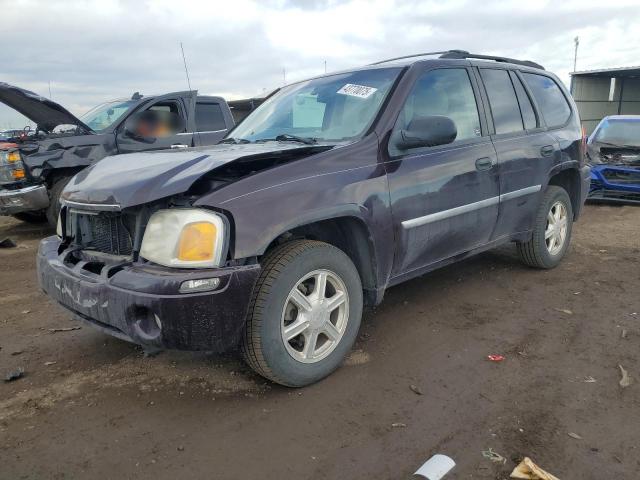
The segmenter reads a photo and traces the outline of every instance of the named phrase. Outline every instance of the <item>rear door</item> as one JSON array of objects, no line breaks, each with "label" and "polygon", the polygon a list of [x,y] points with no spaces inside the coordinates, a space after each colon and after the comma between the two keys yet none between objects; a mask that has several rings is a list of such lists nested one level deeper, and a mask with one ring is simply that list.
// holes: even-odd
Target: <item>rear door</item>
[{"label": "rear door", "polygon": [[499,187],[495,151],[481,119],[484,115],[475,80],[470,68],[461,66],[452,68],[439,68],[427,70],[419,74],[404,103],[393,130],[410,128],[412,120],[422,116],[443,115],[453,120],[458,130],[457,137],[452,144],[399,151],[390,143],[389,148],[389,160],[385,164],[388,178],[397,248],[392,276],[396,277],[416,271],[440,261],[487,243],[495,226],[498,211]]},{"label": "rear door", "polygon": [[195,122],[194,130],[196,133],[194,137],[194,141],[196,145],[212,145],[218,143],[226,134],[234,124],[233,118],[229,108],[224,100],[218,97],[198,97],[195,103]]},{"label": "rear door", "polygon": [[138,115],[147,112],[153,112],[170,117],[181,122],[182,126],[179,131],[173,131],[167,135],[146,137],[131,135],[125,130],[126,120],[119,125],[116,132],[116,139],[119,153],[129,153],[152,150],[189,147],[193,146],[193,129],[194,121],[190,116],[192,102],[195,103],[196,92],[177,92],[157,97],[137,109],[132,115]]},{"label": "rear door", "polygon": [[542,186],[546,183],[544,179],[550,169],[550,163],[557,150],[557,144],[546,132],[543,123],[535,111],[531,97],[516,72],[497,66],[489,68],[480,68],[478,71],[484,87],[485,102],[489,105],[489,120],[492,137],[498,158],[498,168],[500,179],[500,204],[498,220],[492,239],[496,240],[529,230],[538,205]]}]

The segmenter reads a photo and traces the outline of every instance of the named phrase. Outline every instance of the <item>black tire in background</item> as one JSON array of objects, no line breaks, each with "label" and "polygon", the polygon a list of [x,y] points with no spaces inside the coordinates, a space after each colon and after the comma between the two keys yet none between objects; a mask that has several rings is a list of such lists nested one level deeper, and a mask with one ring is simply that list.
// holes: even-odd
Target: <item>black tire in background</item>
[{"label": "black tire in background", "polygon": [[47,223],[47,218],[45,210],[39,210],[41,211],[23,212],[18,213],[11,215],[15,218],[26,223],[37,224]]},{"label": "black tire in background", "polygon": [[[562,260],[569,246],[571,237],[573,221],[573,214],[571,201],[566,190],[559,186],[549,185],[544,193],[537,212],[534,222],[533,234],[530,240],[526,242],[517,243],[517,248],[520,258],[526,265],[537,268],[548,269],[556,267]],[[559,202],[566,208],[566,233],[562,247],[555,254],[550,253],[545,236],[548,224],[547,218],[552,207]]]},{"label": "black tire in background", "polygon": [[[301,387],[318,381],[330,374],[340,365],[349,352],[357,336],[362,316],[363,297],[361,281],[356,268],[350,258],[341,250],[324,242],[303,240],[295,240],[277,247],[264,258],[262,271],[255,288],[248,312],[245,331],[242,344],[243,357],[250,367],[262,376],[282,385],[293,387]],[[327,356],[312,363],[303,363],[292,356],[287,349],[281,330],[284,309],[291,291],[305,275],[321,270],[333,272],[344,284],[347,294],[348,302],[346,308],[348,315],[344,332],[334,348]]]},{"label": "black tire in background", "polygon": [[61,206],[60,200],[60,196],[64,188],[73,176],[61,176],[54,180],[48,193],[50,201],[48,208],[46,210],[46,218],[49,224],[54,228],[56,227]]}]

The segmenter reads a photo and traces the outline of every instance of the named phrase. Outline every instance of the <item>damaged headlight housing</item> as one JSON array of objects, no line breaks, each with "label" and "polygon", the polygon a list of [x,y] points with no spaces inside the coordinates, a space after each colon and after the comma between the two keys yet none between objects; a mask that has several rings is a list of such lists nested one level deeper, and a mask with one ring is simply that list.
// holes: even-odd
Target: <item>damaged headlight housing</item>
[{"label": "damaged headlight housing", "polygon": [[221,215],[204,209],[190,209],[175,208],[156,211],[150,218],[144,233],[140,254],[144,258],[155,263],[169,267],[192,268],[210,268],[220,266],[224,261],[224,255],[226,250],[227,228],[227,223]]},{"label": "damaged headlight housing", "polygon": [[0,172],[0,180],[6,182],[25,180],[26,175],[20,152],[16,150],[12,151],[0,151],[0,167],[4,167]]}]

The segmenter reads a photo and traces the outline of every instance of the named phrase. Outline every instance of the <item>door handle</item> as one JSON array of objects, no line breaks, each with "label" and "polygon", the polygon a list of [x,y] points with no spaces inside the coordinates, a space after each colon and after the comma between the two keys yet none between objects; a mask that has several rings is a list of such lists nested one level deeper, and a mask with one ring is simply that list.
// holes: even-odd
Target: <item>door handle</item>
[{"label": "door handle", "polygon": [[484,157],[477,159],[475,163],[476,169],[480,171],[489,170],[494,166],[494,162],[491,158],[487,157]]},{"label": "door handle", "polygon": [[170,146],[172,147],[170,148],[175,149],[180,149],[189,148],[189,146],[184,144],[174,144]]},{"label": "door handle", "polygon": [[548,145],[541,147],[540,152],[542,156],[547,157],[548,157],[554,154],[555,150],[554,146],[552,145]]}]

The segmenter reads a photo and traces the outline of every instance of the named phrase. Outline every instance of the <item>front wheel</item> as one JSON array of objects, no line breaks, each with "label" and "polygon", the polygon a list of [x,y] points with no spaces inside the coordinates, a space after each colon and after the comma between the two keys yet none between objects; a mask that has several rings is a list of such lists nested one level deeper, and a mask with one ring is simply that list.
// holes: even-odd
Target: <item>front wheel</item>
[{"label": "front wheel", "polygon": [[363,300],[361,281],[356,268],[348,256],[336,247],[322,242],[302,240],[289,242],[275,249],[267,255],[250,304],[242,349],[245,360],[259,374],[275,382],[286,386],[299,387],[311,384],[327,376],[337,368],[349,352],[356,338],[361,321]]},{"label": "front wheel", "polygon": [[548,269],[556,267],[561,261],[564,256],[569,245],[572,231],[573,217],[572,205],[566,190],[558,186],[552,185],[546,189],[536,215],[532,237],[529,241],[517,244],[518,252],[521,259],[527,265],[538,268]]}]

